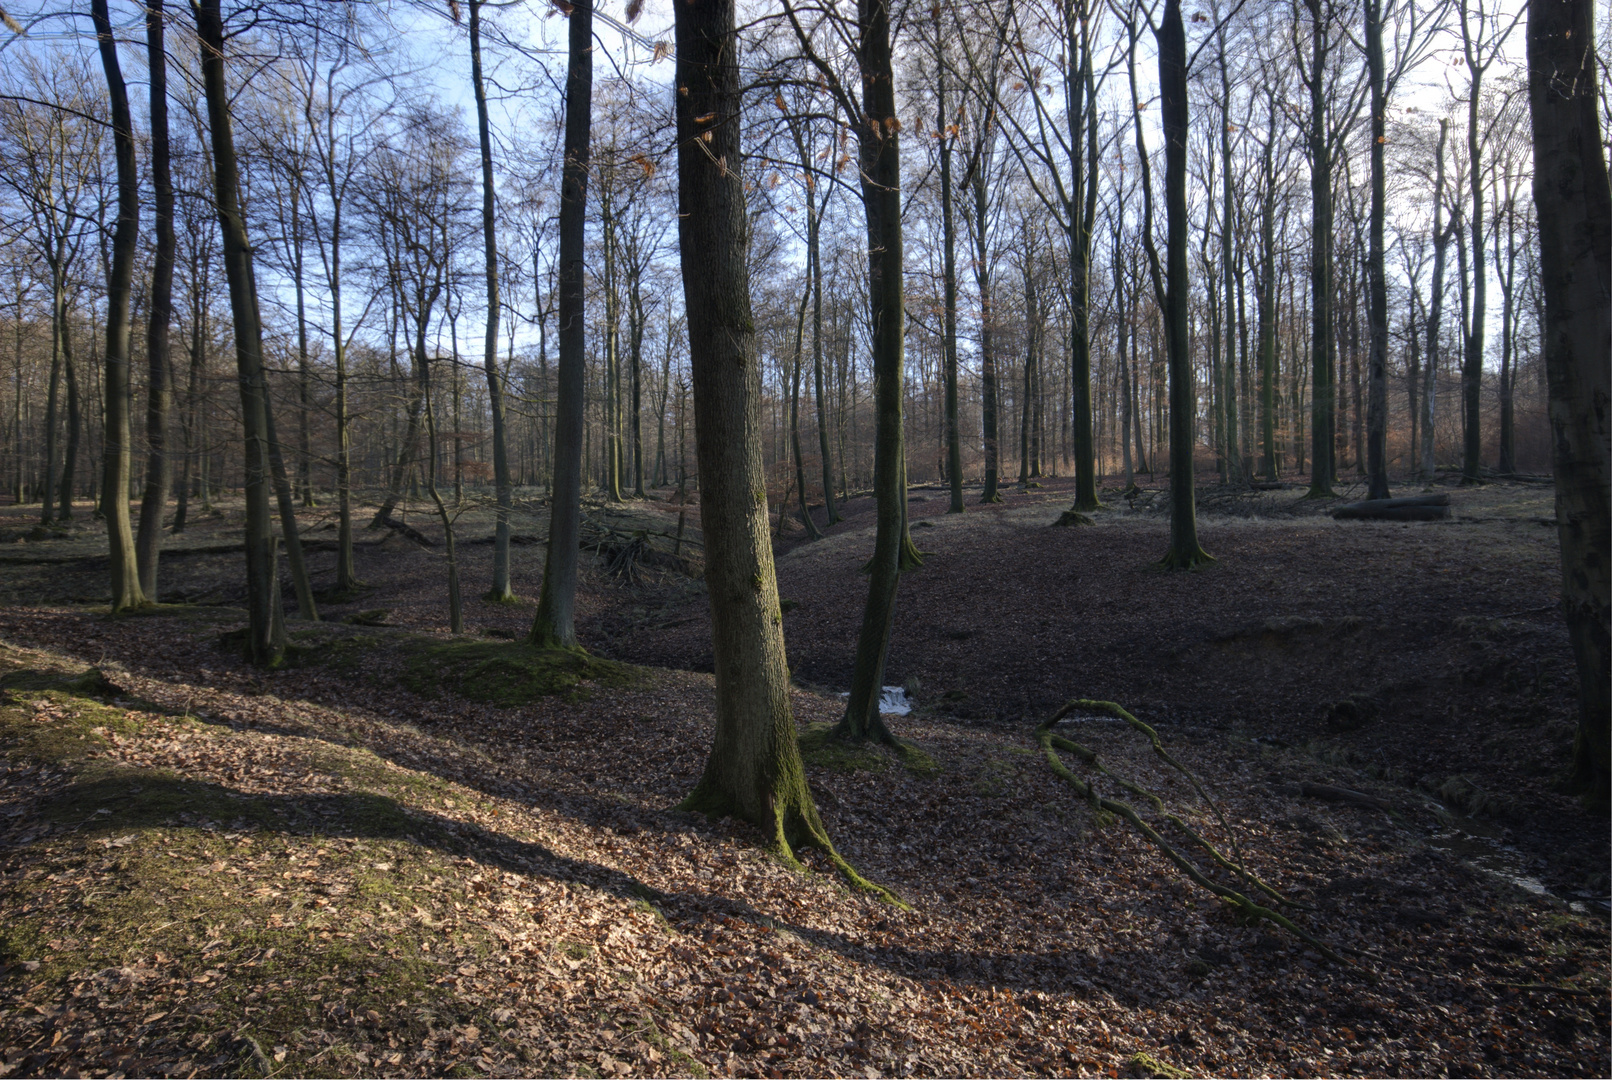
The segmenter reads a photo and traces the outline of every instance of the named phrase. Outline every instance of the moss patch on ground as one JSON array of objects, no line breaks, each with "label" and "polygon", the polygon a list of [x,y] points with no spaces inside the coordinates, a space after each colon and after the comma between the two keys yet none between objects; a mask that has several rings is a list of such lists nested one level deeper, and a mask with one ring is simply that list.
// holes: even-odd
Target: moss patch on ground
[{"label": "moss patch on ground", "polygon": [[[425,1046],[437,1062],[464,1061],[497,1042],[494,1000],[457,993],[454,975],[496,945],[473,921],[455,917],[465,896],[454,864],[466,853],[496,865],[515,841],[437,819],[397,798],[446,783],[388,767],[371,753],[331,747],[321,753],[339,767],[329,778],[351,790],[255,795],[160,768],[135,768],[117,761],[116,742],[195,729],[201,737],[240,738],[201,721],[132,712],[83,693],[100,679],[40,665],[5,650],[0,667],[0,802],[5,805],[9,872],[0,877],[0,1000],[7,1075],[48,1075],[59,1053],[131,1075],[353,1075],[407,1068]],[[447,1073],[485,1071],[462,1063]]]},{"label": "moss patch on ground", "polygon": [[809,765],[840,773],[865,772],[882,773],[894,762],[915,775],[925,777],[936,775],[941,771],[933,756],[913,743],[903,741],[893,748],[870,742],[854,743],[834,738],[835,725],[827,723],[809,723],[797,738],[803,760]]}]

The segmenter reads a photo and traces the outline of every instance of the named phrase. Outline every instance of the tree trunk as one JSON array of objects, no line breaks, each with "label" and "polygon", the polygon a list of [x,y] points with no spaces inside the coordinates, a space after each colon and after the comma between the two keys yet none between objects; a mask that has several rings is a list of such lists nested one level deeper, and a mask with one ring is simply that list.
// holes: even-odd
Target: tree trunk
[{"label": "tree trunk", "polygon": [[984,469],[982,503],[999,503],[999,391],[994,343],[994,316],[988,227],[989,221],[986,177],[986,151],[982,149],[972,171],[975,222],[975,274],[980,303],[979,345],[981,361],[981,378]]},{"label": "tree trunk", "polygon": [[138,244],[139,200],[136,152],[126,84],[123,79],[106,0],[92,0],[91,11],[108,88],[117,174],[117,216],[107,288],[107,335],[104,400],[105,425],[102,486],[107,520],[112,611],[116,613],[143,606],[148,601],[141,591],[129,510],[129,482],[131,466],[130,309],[133,273]]},{"label": "tree trunk", "polygon": [[935,34],[936,88],[937,97],[936,130],[939,135],[939,181],[941,192],[941,207],[943,250],[944,439],[945,469],[950,489],[949,513],[964,513],[962,489],[961,442],[958,413],[957,295],[955,219],[953,205],[952,157],[955,135],[948,129],[946,67],[937,6]]},{"label": "tree trunk", "polygon": [[1563,569],[1563,607],[1579,675],[1579,722],[1570,777],[1574,786],[1603,805],[1608,798],[1612,707],[1612,606],[1609,602],[1609,552],[1612,548],[1612,509],[1609,505],[1609,456],[1612,452],[1612,387],[1607,360],[1612,348],[1612,199],[1602,147],[1597,98],[1599,86],[1592,0],[1537,1],[1529,6],[1527,40],[1534,165],[1534,195],[1539,220],[1541,272],[1545,303],[1544,351],[1547,370],[1558,527]]},{"label": "tree trunk", "polygon": [[679,170],[679,232],[692,368],[701,504],[716,672],[716,732],[702,777],[682,806],[711,814],[730,814],[757,825],[785,859],[804,846],[832,849],[807,787],[790,704],[789,678],[773,562],[768,541],[761,440],[760,383],[746,263],[747,218],[740,174],[740,87],[733,0],[709,0],[675,5],[677,58],[675,103]]},{"label": "tree trunk", "polygon": [[813,295],[813,329],[814,387],[825,506],[827,513],[827,525],[831,526],[842,520],[834,495],[833,472],[833,460],[830,450],[828,411],[824,369],[822,312],[822,271],[820,259],[820,214],[808,224],[808,257]]},{"label": "tree trunk", "polygon": [[[171,405],[171,362],[169,338],[175,258],[174,193],[171,175],[167,114],[163,0],[147,0],[146,17],[150,107],[149,114],[156,245],[152,267],[151,296],[147,320],[148,400],[146,427],[148,453],[136,548],[141,590],[154,603],[158,597],[158,566],[163,535],[162,520],[171,484],[172,467],[168,450],[169,416]],[[301,323],[301,296],[299,287],[299,327]]]},{"label": "tree trunk", "polygon": [[1433,236],[1434,250],[1433,272],[1426,329],[1426,361],[1422,399],[1423,417],[1421,436],[1421,475],[1424,482],[1431,483],[1436,475],[1435,430],[1437,382],[1448,234],[1443,223],[1445,173],[1444,166],[1448,124],[1447,119],[1441,119],[1436,151]]},{"label": "tree trunk", "polygon": [[1312,19],[1312,63],[1308,78],[1311,112],[1308,136],[1311,165],[1312,227],[1311,246],[1311,373],[1313,386],[1311,404],[1311,478],[1307,497],[1336,497],[1332,485],[1336,473],[1335,444],[1337,391],[1333,357],[1333,206],[1331,150],[1326,127],[1326,103],[1325,68],[1328,51],[1327,19],[1330,8],[1325,0],[1304,0]]},{"label": "tree trunk", "polygon": [[569,16],[569,62],[566,87],[564,146],[559,232],[559,350],[550,528],[539,604],[530,638],[535,645],[575,649],[575,594],[577,585],[585,376],[585,228],[591,118],[592,56],[592,0],[573,0]]},{"label": "tree trunk", "polygon": [[1170,569],[1189,569],[1213,559],[1198,544],[1195,511],[1195,397],[1188,328],[1189,289],[1187,249],[1188,213],[1185,194],[1188,127],[1186,44],[1179,0],[1166,0],[1157,39],[1166,159],[1165,191],[1167,236],[1167,281],[1165,325],[1170,401],[1171,521],[1169,549],[1161,564]]},{"label": "tree trunk", "polygon": [[[1483,65],[1476,64],[1468,46],[1468,67],[1471,73],[1467,131],[1468,163],[1472,203],[1469,222],[1471,255],[1471,303],[1464,319],[1466,328],[1461,375],[1462,401],[1464,422],[1462,484],[1480,483],[1481,455],[1481,424],[1480,401],[1484,349],[1487,275],[1483,235],[1484,224],[1482,152],[1483,146],[1479,128],[1479,111]],[[1468,17],[1463,13],[1461,20],[1464,44],[1467,38]]]},{"label": "tree trunk", "polygon": [[255,287],[250,239],[240,207],[238,165],[234,146],[223,52],[224,35],[219,0],[198,0],[193,9],[199,41],[215,174],[214,193],[223,243],[223,255],[231,302],[245,442],[245,537],[249,626],[245,653],[253,664],[270,666],[278,662],[284,649],[283,631],[274,625],[278,605],[277,564],[269,503],[271,487],[267,388],[262,356],[262,330]]},{"label": "tree trunk", "polygon": [[59,500],[58,521],[65,523],[71,519],[77,462],[83,427],[82,420],[82,405],[75,360],[72,349],[70,333],[64,324],[63,343],[64,372],[66,377],[67,399],[67,418],[65,447],[63,457],[63,467],[58,490]]},{"label": "tree trunk", "polygon": [[473,88],[477,111],[482,187],[482,220],[486,290],[488,311],[484,347],[483,364],[488,386],[496,508],[491,589],[483,597],[493,603],[506,603],[515,600],[510,583],[510,516],[512,501],[503,386],[497,362],[499,303],[499,279],[495,192],[489,117],[482,66],[480,13],[485,0],[469,0],[468,16]]},{"label": "tree trunk", "polygon": [[1382,0],[1364,0],[1366,50],[1371,88],[1370,141],[1371,201],[1369,225],[1368,280],[1369,359],[1368,376],[1369,390],[1366,421],[1368,498],[1373,500],[1390,498],[1386,451],[1388,412],[1387,373],[1388,313],[1384,260],[1386,107],[1381,16]]}]

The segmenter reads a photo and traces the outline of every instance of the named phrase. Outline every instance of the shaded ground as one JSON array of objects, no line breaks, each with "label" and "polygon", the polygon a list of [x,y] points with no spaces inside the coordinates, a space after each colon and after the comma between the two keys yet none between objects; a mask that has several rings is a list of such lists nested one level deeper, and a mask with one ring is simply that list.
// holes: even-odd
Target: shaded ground
[{"label": "shaded ground", "polygon": [[[0,947],[0,1066],[4,1075],[137,1074],[1004,1075],[1023,1074],[1606,1075],[1608,934],[1600,917],[1473,867],[1461,833],[1490,832],[1564,892],[1605,889],[1606,822],[1552,791],[1569,713],[1565,641],[1551,618],[1555,548],[1543,489],[1499,486],[1455,494],[1460,523],[1405,527],[1332,523],[1269,492],[1267,519],[1206,514],[1204,541],[1221,562],[1197,575],[1156,573],[1164,523],[1144,509],[1101,514],[1093,529],[1047,529],[1068,496],[1050,487],[948,520],[942,499],[912,507],[929,565],[904,579],[889,681],[913,683],[922,708],[896,726],[935,759],[939,772],[917,776],[878,752],[815,756],[810,775],[835,841],[861,870],[913,902],[910,913],[846,892],[830,874],[796,875],[764,856],[749,830],[668,810],[696,779],[711,725],[709,676],[665,669],[508,708],[477,700],[526,670],[490,636],[523,630],[532,607],[468,607],[481,652],[442,652],[441,554],[395,538],[359,554],[374,592],[326,615],[381,610],[402,629],[298,628],[302,668],[257,674],[215,644],[242,617],[225,605],[109,620],[91,608],[105,564],[14,560],[95,550],[97,538],[25,542],[0,549],[0,735],[0,902],[10,914]],[[1076,695],[1118,699],[1152,722],[1222,798],[1234,836],[1256,871],[1307,907],[1296,918],[1336,946],[1356,950],[1362,973],[1335,968],[1279,930],[1239,924],[1205,894],[1189,891],[1123,823],[1096,821],[1040,760],[1029,730],[1052,704]],[[802,683],[795,705],[803,724],[833,721],[848,670],[871,536],[856,503],[846,525],[779,558],[791,660]],[[620,659],[697,669],[709,641],[698,583],[665,567],[620,584],[589,563],[580,618],[594,651]],[[1072,733],[1220,844],[1234,839],[1123,727],[1083,720]],[[239,554],[172,556],[164,587],[227,601]],[[1303,782],[1341,784],[1381,798],[1392,813],[1303,797]],[[516,590],[533,596],[542,547],[517,551]],[[467,593],[479,592],[488,549],[467,545]],[[104,664],[112,684],[76,678],[85,662]],[[183,543],[228,543],[220,522]],[[435,689],[458,663],[483,674]],[[652,506],[636,527],[677,519]]]}]

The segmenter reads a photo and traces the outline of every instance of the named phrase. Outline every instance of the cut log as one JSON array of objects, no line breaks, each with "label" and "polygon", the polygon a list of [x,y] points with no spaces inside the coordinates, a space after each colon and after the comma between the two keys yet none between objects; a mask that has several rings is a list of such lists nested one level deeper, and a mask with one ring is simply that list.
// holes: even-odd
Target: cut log
[{"label": "cut log", "polygon": [[1341,520],[1370,520],[1415,521],[1444,520],[1450,517],[1450,502],[1448,493],[1432,494],[1398,498],[1368,500],[1342,505],[1333,510],[1332,517]]}]

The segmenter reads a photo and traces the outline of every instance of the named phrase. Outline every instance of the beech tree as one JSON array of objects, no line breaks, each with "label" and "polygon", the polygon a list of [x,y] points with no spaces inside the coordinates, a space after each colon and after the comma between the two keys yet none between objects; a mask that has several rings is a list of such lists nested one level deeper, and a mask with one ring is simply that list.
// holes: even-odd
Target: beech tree
[{"label": "beech tree", "polygon": [[761,451],[760,388],[746,254],[748,225],[741,172],[739,59],[733,0],[694,0],[676,5],[676,114],[679,182],[679,234],[693,382],[696,442],[716,673],[716,733],[700,783],[682,804],[685,809],[736,816],[757,825],[786,860],[808,846],[822,849],[853,883],[873,889],[835,851],[811,798],[798,748],[768,524]]},{"label": "beech tree", "polygon": [[568,66],[565,101],[564,156],[561,184],[558,289],[559,363],[554,434],[553,474],[550,489],[550,526],[539,604],[530,637],[533,644],[557,648],[576,648],[575,595],[577,584],[585,378],[585,234],[591,119],[592,75],[592,0],[574,0],[567,15],[569,22]]}]

